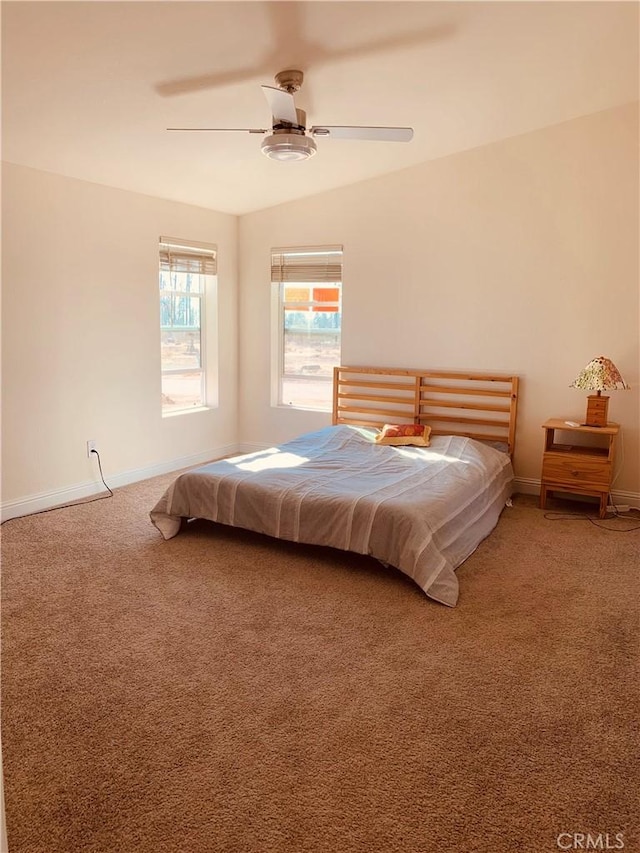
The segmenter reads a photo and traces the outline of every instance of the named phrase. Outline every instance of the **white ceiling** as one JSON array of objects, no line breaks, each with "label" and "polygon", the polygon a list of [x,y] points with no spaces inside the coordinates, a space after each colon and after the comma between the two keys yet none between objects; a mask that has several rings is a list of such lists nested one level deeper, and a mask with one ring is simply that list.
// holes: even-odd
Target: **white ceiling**
[{"label": "white ceiling", "polygon": [[[108,185],[237,214],[265,208],[638,99],[638,2],[453,2],[361,0],[354,2],[161,2],[14,2],[2,2],[2,38],[3,160]],[[409,144],[317,139],[318,154],[308,162],[271,162],[259,152],[262,136],[242,134],[167,133],[167,126],[270,127],[270,115],[260,84],[274,85],[273,74],[290,67],[304,70],[306,80],[296,99],[311,124],[412,125],[415,139]]]}]

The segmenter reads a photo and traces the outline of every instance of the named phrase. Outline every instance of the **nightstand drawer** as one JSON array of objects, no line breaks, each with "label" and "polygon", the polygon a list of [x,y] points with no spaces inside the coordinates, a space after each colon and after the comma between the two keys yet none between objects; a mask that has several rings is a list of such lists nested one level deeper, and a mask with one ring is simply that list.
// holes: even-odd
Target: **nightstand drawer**
[{"label": "nightstand drawer", "polygon": [[567,485],[573,482],[580,486],[608,489],[611,476],[611,465],[607,458],[589,457],[575,454],[556,454],[544,454],[543,463],[542,479],[550,483],[554,482]]}]

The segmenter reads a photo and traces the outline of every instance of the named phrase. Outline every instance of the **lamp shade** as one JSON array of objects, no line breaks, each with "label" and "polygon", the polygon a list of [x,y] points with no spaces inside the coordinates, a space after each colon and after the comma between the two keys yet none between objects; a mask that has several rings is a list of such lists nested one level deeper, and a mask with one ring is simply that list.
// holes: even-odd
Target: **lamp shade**
[{"label": "lamp shade", "polygon": [[608,406],[609,398],[601,395],[603,391],[628,389],[628,387],[614,363],[603,355],[593,359],[583,368],[570,387],[596,392],[596,394],[588,396],[585,425],[592,427],[605,427],[608,422]]},{"label": "lamp shade", "polygon": [[618,390],[628,389],[628,387],[614,363],[603,355],[593,359],[583,368],[570,387],[577,388],[583,390],[599,391]]}]

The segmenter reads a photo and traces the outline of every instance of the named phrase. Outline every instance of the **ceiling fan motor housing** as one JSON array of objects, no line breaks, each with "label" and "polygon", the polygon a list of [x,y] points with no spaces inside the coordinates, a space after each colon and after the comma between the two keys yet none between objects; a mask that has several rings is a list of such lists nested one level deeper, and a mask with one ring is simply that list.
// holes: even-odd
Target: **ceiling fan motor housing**
[{"label": "ceiling fan motor housing", "polygon": [[289,133],[295,133],[303,135],[306,133],[306,113],[304,110],[296,108],[297,122],[296,124],[292,124],[285,120],[273,117],[273,124],[272,129],[274,133],[282,132]]}]

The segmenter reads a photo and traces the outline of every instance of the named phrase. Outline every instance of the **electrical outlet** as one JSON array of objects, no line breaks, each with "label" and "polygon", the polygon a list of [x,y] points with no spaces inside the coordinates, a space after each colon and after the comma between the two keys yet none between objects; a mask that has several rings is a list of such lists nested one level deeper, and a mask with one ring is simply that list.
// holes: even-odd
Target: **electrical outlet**
[{"label": "electrical outlet", "polygon": [[90,459],[93,455],[93,451],[97,451],[97,444],[96,440],[88,440],[86,443],[87,455]]}]

